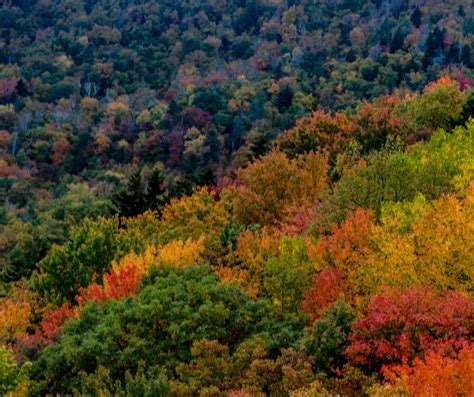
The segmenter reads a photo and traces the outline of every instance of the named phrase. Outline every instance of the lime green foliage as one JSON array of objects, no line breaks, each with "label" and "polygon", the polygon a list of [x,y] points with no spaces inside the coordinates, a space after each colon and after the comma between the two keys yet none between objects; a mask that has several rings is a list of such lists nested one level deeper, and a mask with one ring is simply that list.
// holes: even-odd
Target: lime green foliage
[{"label": "lime green foliage", "polygon": [[412,201],[417,193],[421,193],[428,199],[436,199],[440,194],[454,191],[459,192],[463,191],[474,177],[474,122],[470,122],[466,127],[457,127],[451,134],[441,130],[434,134],[430,142],[416,145],[407,152],[378,152],[369,156],[367,164],[358,165],[355,170],[347,173],[335,186],[335,193],[332,199],[333,205],[337,209],[338,219],[349,211],[353,211],[358,207],[375,209],[379,215],[383,203]]},{"label": "lime green foliage", "polygon": [[474,120],[472,120],[464,127],[457,127],[452,132],[448,132],[441,130],[435,133],[428,144],[415,146],[409,155],[417,161],[419,169],[431,168],[433,173],[437,169],[443,171],[449,180],[450,188],[458,193],[465,189],[474,176]]},{"label": "lime green foliage", "polygon": [[277,311],[285,315],[293,315],[299,313],[304,291],[308,288],[311,283],[311,276],[315,271],[315,265],[309,261],[306,245],[304,239],[299,236],[294,238],[283,237],[280,242],[279,253],[278,257],[273,257],[268,259],[263,269],[262,280],[262,295],[267,297],[273,301]]},{"label": "lime green foliage", "polygon": [[118,259],[130,251],[137,248],[127,237],[125,233],[118,233],[118,220],[114,218],[100,218],[96,221],[86,220],[78,227],[74,229],[69,242],[61,246],[56,245],[44,259],[39,262],[38,266],[41,272],[35,279],[35,288],[46,296],[48,300],[59,304],[66,300],[72,302],[80,287],[86,287],[92,280],[93,275],[101,276],[105,272],[109,270],[113,259]]},{"label": "lime green foliage", "polygon": [[401,233],[411,231],[411,226],[419,216],[423,215],[430,207],[430,203],[423,194],[417,193],[413,200],[414,201],[398,202],[387,202],[382,205],[380,219],[381,224],[394,227]]},{"label": "lime green foliage", "polygon": [[31,363],[24,363],[21,367],[17,365],[12,351],[4,346],[0,346],[0,395],[5,396],[25,396],[28,388],[28,374]]}]

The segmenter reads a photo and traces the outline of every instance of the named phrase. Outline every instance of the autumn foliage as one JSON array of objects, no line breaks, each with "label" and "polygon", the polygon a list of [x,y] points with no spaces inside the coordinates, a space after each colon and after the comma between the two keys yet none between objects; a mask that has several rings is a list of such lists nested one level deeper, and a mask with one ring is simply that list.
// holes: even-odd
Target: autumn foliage
[{"label": "autumn foliage", "polygon": [[138,292],[141,280],[152,266],[160,264],[176,267],[184,267],[194,265],[198,263],[204,250],[203,237],[194,242],[190,238],[184,242],[179,240],[174,240],[157,249],[154,245],[149,246],[143,254],[136,254],[133,252],[127,255],[119,261],[114,261],[110,272],[104,274],[102,283],[98,284],[95,280],[86,288],[80,288],[76,300],[81,306],[90,301],[104,302],[108,300],[116,300],[134,295]]},{"label": "autumn foliage", "polygon": [[338,153],[343,151],[352,138],[351,133],[351,122],[343,113],[337,113],[334,117],[323,111],[316,111],[309,116],[301,119],[297,122],[296,126],[284,133],[276,143],[276,146],[291,158],[296,158],[298,155],[312,151],[323,149],[333,153]]},{"label": "autumn foliage", "polygon": [[347,273],[353,269],[368,244],[372,235],[372,229],[375,223],[374,213],[370,210],[357,209],[355,213],[350,213],[341,225],[333,224],[333,229],[330,235],[320,237],[315,245],[311,240],[307,240],[311,250],[310,253],[312,259],[318,268],[322,269],[330,267],[335,267]]},{"label": "autumn foliage", "polygon": [[410,364],[417,358],[423,359],[428,353],[438,352],[449,357],[455,355],[467,344],[472,342],[472,326],[474,318],[474,301],[455,292],[447,292],[440,294],[427,288],[416,287],[403,292],[396,290],[388,291],[374,297],[367,309],[365,317],[361,318],[354,324],[349,346],[346,353],[354,365],[361,365],[369,371],[379,371],[385,367],[406,363]]},{"label": "autumn foliage", "polygon": [[7,343],[11,342],[16,334],[24,333],[31,324],[31,315],[33,303],[32,302],[27,289],[21,286],[17,286],[13,291],[10,296],[5,298],[0,301],[0,339],[1,343]]},{"label": "autumn foliage", "polygon": [[62,332],[64,325],[71,319],[78,316],[78,311],[67,303],[65,303],[57,308],[47,312],[44,316],[34,333],[23,332],[16,334],[15,348],[15,352],[20,362],[24,362],[35,357],[41,352],[44,347],[57,342]]},{"label": "autumn foliage", "polygon": [[441,291],[447,289],[459,289],[468,292],[474,276],[472,264],[474,260],[473,253],[474,230],[472,222],[474,206],[472,205],[473,187],[467,189],[465,198],[459,199],[451,195],[441,197],[412,217],[407,230],[400,229],[396,224],[396,218],[373,227],[372,234],[362,256],[357,258],[357,266],[352,269],[352,283],[358,294],[363,295],[378,290],[381,285],[403,288],[428,284]]},{"label": "autumn foliage", "polygon": [[302,307],[305,312],[311,315],[312,321],[316,321],[322,314],[326,310],[339,299],[344,296],[344,292],[347,287],[344,282],[338,269],[320,271],[314,278],[313,283],[309,289],[305,292],[304,299],[302,303]]},{"label": "autumn foliage", "polygon": [[474,394],[474,348],[471,346],[463,348],[455,357],[447,357],[442,354],[434,352],[429,352],[424,360],[416,358],[411,366],[405,364],[398,366],[386,371],[385,376],[397,386],[408,392],[411,396],[418,397],[436,395],[449,397],[462,396],[468,396]]},{"label": "autumn foliage", "polygon": [[235,216],[241,223],[246,224],[271,225],[283,219],[286,208],[290,206],[315,201],[327,185],[327,157],[319,153],[310,153],[302,155],[295,159],[288,159],[284,153],[277,151],[263,157],[246,168],[239,170],[235,186],[224,192],[232,201]]},{"label": "autumn foliage", "polygon": [[[145,90],[136,99],[117,94],[106,103],[87,97],[80,102],[75,128],[79,130],[87,118],[104,121],[86,134],[70,137],[62,119],[77,110],[72,98],[55,102],[55,121],[47,128],[36,128],[32,135],[46,139],[18,156],[24,166],[35,149],[46,161],[42,172],[61,173],[69,167],[77,167],[77,151],[93,150],[99,164],[119,145],[114,162],[99,182],[67,185],[68,193],[59,199],[50,199],[47,190],[32,193],[42,197],[41,207],[0,211],[0,267],[6,282],[0,284],[0,372],[8,365],[9,391],[20,385],[31,394],[111,395],[346,396],[468,396],[472,395],[474,302],[472,292],[474,253],[474,121],[468,121],[472,101],[453,79],[445,77],[427,86],[421,95],[405,91],[358,103],[350,113],[317,111],[302,119],[271,146],[254,130],[243,137],[238,112],[272,112],[252,97],[256,88],[243,85],[225,101],[210,86],[194,93],[199,100],[185,109],[173,99],[180,95],[171,90],[163,102]],[[251,141],[252,150],[241,149],[233,164],[245,164],[241,168],[200,174],[191,184],[169,168],[188,160],[188,173],[221,146],[234,146],[239,139]],[[30,193],[19,184],[26,181],[26,174],[37,179],[37,169],[20,166],[8,152],[19,128],[3,134],[0,188],[26,203]],[[269,83],[266,89],[278,108],[315,107],[310,95],[294,91],[297,82],[289,76]],[[228,46],[223,39],[209,38],[206,50],[191,50],[199,44],[188,37],[184,44],[177,41],[174,55],[201,61],[207,52]],[[183,67],[176,89],[193,91],[199,80]],[[120,216],[109,214],[110,195],[121,198]],[[95,28],[95,37],[80,40],[119,40],[119,31],[109,30],[102,39]],[[149,206],[141,196],[152,190],[161,198],[157,207]],[[263,68],[272,61],[254,53],[248,63]],[[111,184],[121,185],[124,173],[134,175],[118,196]],[[168,161],[144,164],[162,151],[170,151]],[[300,19],[304,8],[296,6],[282,19]],[[229,70],[239,80],[246,67],[240,63]],[[182,114],[181,127],[170,130],[173,114]],[[354,42],[364,40],[362,29],[347,33]],[[213,134],[230,127],[232,135],[220,141]],[[82,93],[92,95],[96,83],[86,82]],[[136,122],[144,129],[136,144],[133,134]],[[112,65],[98,64],[95,68],[110,76]],[[134,167],[125,168],[119,161],[129,156]],[[192,23],[206,24],[204,16],[198,13]],[[274,24],[263,27],[267,35],[275,35]],[[11,282],[9,278],[30,277],[31,281]],[[145,24],[147,16],[136,13],[133,17]],[[20,368],[31,369],[24,383]],[[213,81],[224,79],[223,72],[214,72]],[[70,60],[62,58],[56,61],[64,67]],[[282,40],[292,35],[291,30],[282,32]],[[345,22],[358,23],[352,13]],[[367,64],[364,74],[376,73]],[[342,81],[337,95],[345,95]],[[227,101],[231,114],[223,110]],[[137,211],[124,212],[128,205]],[[207,186],[222,176],[215,186]],[[5,208],[13,208],[7,198]],[[132,52],[120,55],[134,58]]]},{"label": "autumn foliage", "polygon": [[107,300],[113,300],[131,296],[135,294],[138,290],[141,278],[137,268],[132,265],[121,267],[119,270],[104,274],[103,279],[103,286],[93,282],[85,289],[79,289],[79,295],[76,299],[80,305],[84,305],[88,301],[104,302]]},{"label": "autumn foliage", "polygon": [[63,162],[65,155],[70,151],[71,147],[70,143],[64,138],[62,138],[54,143],[52,150],[52,153],[51,158],[54,165],[58,166]]}]

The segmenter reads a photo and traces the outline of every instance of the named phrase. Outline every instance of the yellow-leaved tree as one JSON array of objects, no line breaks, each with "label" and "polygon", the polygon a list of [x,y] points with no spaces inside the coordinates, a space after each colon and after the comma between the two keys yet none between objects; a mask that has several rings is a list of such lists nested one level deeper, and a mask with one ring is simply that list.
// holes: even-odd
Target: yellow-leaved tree
[{"label": "yellow-leaved tree", "polygon": [[407,288],[414,285],[424,285],[428,284],[440,290],[451,289],[457,289],[467,292],[472,292],[472,284],[474,275],[474,209],[474,184],[470,185],[464,198],[458,198],[453,195],[445,195],[436,200],[416,217],[408,231],[394,227],[391,222],[386,221],[373,228],[372,243],[360,263],[351,282],[356,291],[363,295],[371,294],[380,291],[380,287],[387,286],[402,288]]}]

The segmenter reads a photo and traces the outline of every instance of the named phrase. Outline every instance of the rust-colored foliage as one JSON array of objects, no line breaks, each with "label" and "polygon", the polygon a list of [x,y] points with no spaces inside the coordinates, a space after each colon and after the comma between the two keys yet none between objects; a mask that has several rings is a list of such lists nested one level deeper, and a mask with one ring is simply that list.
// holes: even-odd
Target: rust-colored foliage
[{"label": "rust-colored foliage", "polygon": [[300,206],[290,206],[286,208],[286,212],[284,215],[282,220],[279,225],[279,230],[284,234],[290,236],[302,235],[306,233],[313,223],[316,216],[314,206],[310,205],[304,205]]},{"label": "rust-colored foliage", "polygon": [[359,261],[359,257],[366,248],[368,242],[372,235],[372,229],[375,224],[375,213],[371,210],[366,210],[359,208],[353,213],[349,214],[346,220],[339,226],[334,223],[332,233],[330,236],[320,238],[315,246],[310,240],[307,240],[309,254],[311,259],[316,262],[317,268],[322,269],[330,267],[335,267],[344,272],[350,272],[354,265]]},{"label": "rust-colored foliage", "polygon": [[47,313],[33,335],[25,332],[16,335],[15,348],[17,359],[22,362],[33,357],[46,346],[53,343],[56,343],[62,331],[64,324],[72,318],[78,316],[77,308],[71,307],[68,303],[64,303],[63,305]]},{"label": "rust-colored foliage", "polygon": [[395,110],[402,102],[401,98],[396,95],[388,95],[378,99],[372,103],[365,101],[352,119],[351,130],[351,135],[359,141],[366,152],[374,149],[378,149],[382,147],[388,137],[399,137],[405,140],[409,140],[411,130],[407,123],[406,116]]},{"label": "rust-colored foliage", "polygon": [[343,152],[345,148],[351,139],[351,123],[347,116],[341,113],[337,113],[334,117],[323,111],[317,111],[309,116],[298,120],[295,127],[285,132],[276,143],[276,147],[280,149],[290,157],[294,158],[301,154],[316,150],[327,150],[333,153]]},{"label": "rust-colored foliage", "polygon": [[8,164],[5,160],[1,159],[0,160],[0,177],[5,178],[16,178],[23,179],[28,177],[29,175],[28,171],[20,168],[16,165],[12,164],[12,165]]},{"label": "rust-colored foliage", "polygon": [[68,303],[64,303],[62,306],[52,311],[46,315],[41,323],[40,327],[40,331],[42,335],[48,340],[53,341],[57,340],[60,333],[64,324],[71,318],[77,315],[77,312],[75,308],[71,307]]},{"label": "rust-colored foliage", "polygon": [[0,98],[5,98],[9,99],[9,98],[13,93],[15,89],[17,84],[17,80],[15,79],[0,79]]},{"label": "rust-colored foliage", "polygon": [[368,305],[371,296],[382,291],[386,287],[406,289],[416,286],[428,285],[439,291],[450,289],[457,289],[464,292],[469,292],[473,277],[474,246],[473,211],[473,185],[463,192],[464,197],[459,198],[453,195],[445,195],[429,204],[422,198],[406,203],[384,207],[386,214],[382,216],[381,224],[376,224],[374,213],[370,210],[358,209],[339,225],[334,225],[330,235],[320,237],[316,242],[307,238],[308,254],[318,270],[338,269],[346,287],[345,297],[350,303],[362,308]]},{"label": "rust-colored foliage", "polygon": [[249,295],[254,298],[258,295],[258,288],[254,284],[250,278],[248,269],[241,269],[237,267],[222,267],[214,271],[219,278],[220,284],[233,284],[240,288],[246,290]]},{"label": "rust-colored foliage", "polygon": [[71,146],[67,139],[63,138],[61,138],[53,144],[52,151],[51,159],[53,163],[55,166],[59,166],[62,162],[64,158],[65,155],[70,151],[71,147]]},{"label": "rust-colored foliage", "polygon": [[156,260],[157,250],[155,246],[149,246],[142,255],[131,252],[120,260],[112,262],[112,270],[103,276],[103,281],[101,284],[94,281],[86,288],[81,288],[78,295],[75,300],[82,306],[89,301],[105,302],[106,300],[117,299],[132,296],[138,292],[140,282],[143,276]]},{"label": "rust-colored foliage", "polygon": [[234,214],[241,223],[246,224],[275,225],[284,218],[287,207],[315,201],[327,185],[327,173],[328,167],[327,156],[319,153],[308,153],[292,160],[287,158],[283,152],[275,151],[246,167],[237,171],[237,180],[235,186],[226,189],[222,194],[232,199]]},{"label": "rust-colored foliage", "polygon": [[7,149],[10,143],[11,139],[11,134],[6,130],[0,130],[0,149]]}]

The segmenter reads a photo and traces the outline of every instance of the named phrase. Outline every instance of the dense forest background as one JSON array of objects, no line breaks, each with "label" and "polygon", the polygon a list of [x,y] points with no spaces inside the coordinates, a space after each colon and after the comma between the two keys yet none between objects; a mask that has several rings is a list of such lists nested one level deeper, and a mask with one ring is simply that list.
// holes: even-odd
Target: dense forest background
[{"label": "dense forest background", "polygon": [[329,396],[471,395],[474,363],[473,334],[474,180],[474,14],[471,0],[299,0],[189,0],[185,1],[101,0],[0,0],[0,345],[0,395],[76,394],[81,395]]}]

